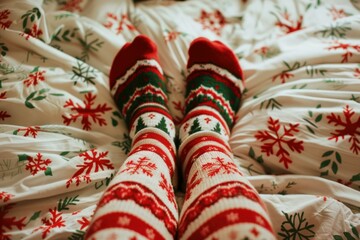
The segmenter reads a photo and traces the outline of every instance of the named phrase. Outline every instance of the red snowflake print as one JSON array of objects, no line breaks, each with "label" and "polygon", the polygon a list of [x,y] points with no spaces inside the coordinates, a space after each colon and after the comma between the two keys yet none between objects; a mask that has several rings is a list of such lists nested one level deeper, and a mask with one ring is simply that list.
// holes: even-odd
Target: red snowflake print
[{"label": "red snowflake print", "polygon": [[117,35],[122,33],[125,28],[126,28],[131,31],[135,31],[136,29],[131,23],[128,18],[127,14],[123,14],[119,17],[112,13],[107,13],[107,22],[104,24],[103,25],[107,28],[114,31]]},{"label": "red snowflake print", "polygon": [[81,225],[80,230],[86,229],[89,225],[90,224],[90,220],[84,217],[83,217],[79,220],[76,221]]},{"label": "red snowflake print", "polygon": [[39,69],[39,67],[35,67],[32,71],[24,81],[23,83],[24,83],[26,87],[32,86],[36,86],[38,84],[42,81],[45,81],[44,73],[46,72],[45,70],[41,71],[37,70]]},{"label": "red snowflake print", "polygon": [[127,172],[131,175],[138,174],[141,172],[151,177],[153,176],[153,173],[152,172],[157,169],[156,164],[152,163],[150,159],[146,157],[141,157],[136,161],[130,160],[125,163],[126,168],[120,172]]},{"label": "red snowflake print", "polygon": [[0,28],[3,29],[9,28],[12,23],[12,20],[9,19],[10,11],[7,9],[0,11]]},{"label": "red snowflake print", "polygon": [[197,21],[201,24],[204,30],[208,29],[220,36],[222,30],[225,25],[226,21],[225,17],[223,15],[219,10],[215,10],[214,12],[206,12],[204,9],[203,11],[202,9],[201,14],[199,19],[194,19]]},{"label": "red snowflake print", "polygon": [[60,228],[65,227],[65,221],[62,216],[62,213],[58,211],[57,211],[56,207],[53,209],[49,209],[49,219],[47,216],[41,219],[43,225],[42,225],[34,230],[35,231],[41,230],[42,232],[42,239],[45,239],[52,229],[56,228]]},{"label": "red snowflake print", "polygon": [[258,131],[255,135],[256,139],[261,141],[263,144],[261,147],[261,152],[265,152],[267,156],[274,155],[275,148],[277,148],[275,155],[278,157],[280,157],[279,162],[284,164],[284,168],[288,169],[292,161],[290,157],[290,152],[285,148],[287,148],[292,152],[296,152],[301,153],[304,149],[303,145],[303,141],[297,141],[293,133],[299,132],[298,128],[299,124],[289,124],[289,127],[283,126],[283,131],[280,130],[281,126],[278,119],[275,120],[271,117],[269,117],[268,122],[268,130]]},{"label": "red snowflake print", "polygon": [[274,14],[274,15],[277,19],[275,25],[281,29],[284,33],[289,34],[299,30],[303,29],[302,26],[303,20],[303,16],[300,15],[298,19],[296,20],[291,19],[290,15],[289,14],[286,9],[284,11],[280,13],[280,16],[277,15],[279,14]]},{"label": "red snowflake print", "polygon": [[92,95],[92,93],[87,93],[83,102],[83,106],[78,103],[75,104],[72,99],[67,100],[64,105],[65,108],[69,108],[76,113],[70,115],[69,117],[62,115],[64,124],[69,125],[73,122],[76,122],[80,117],[83,129],[89,131],[92,125],[91,120],[95,123],[99,124],[100,126],[107,125],[106,120],[100,115],[106,114],[104,113],[113,109],[105,104],[99,104],[94,108],[91,107],[95,104],[96,95]]},{"label": "red snowflake print", "polygon": [[198,171],[191,177],[193,178],[191,178],[189,183],[187,183],[186,190],[185,200],[188,200],[190,197],[192,193],[192,190],[198,185],[202,182],[202,178],[197,178],[199,172]]},{"label": "red snowflake print", "polygon": [[238,168],[233,162],[229,161],[225,162],[225,159],[220,157],[216,157],[211,159],[215,161],[213,161],[202,165],[203,170],[207,171],[208,176],[211,177],[212,177],[218,174],[231,174],[236,173],[240,174],[240,172]]},{"label": "red snowflake print", "polygon": [[186,34],[182,32],[174,30],[170,31],[171,30],[165,30],[164,32],[164,36],[165,42],[169,42],[174,41],[180,36],[185,36]]},{"label": "red snowflake print", "polygon": [[60,9],[61,10],[73,12],[81,12],[83,10],[80,5],[84,1],[82,0],[67,0],[64,4]]},{"label": "red snowflake print", "polygon": [[17,132],[24,131],[25,131],[23,135],[24,136],[26,137],[30,136],[34,138],[36,138],[39,131],[40,131],[40,127],[38,126],[32,126],[34,127],[28,126],[30,127],[21,128],[17,129]]},{"label": "red snowflake print", "polygon": [[0,95],[0,99],[6,99],[6,93],[8,92],[5,91],[3,92],[1,92]]},{"label": "red snowflake print", "polygon": [[331,15],[334,21],[335,20],[346,17],[349,15],[343,10],[345,9],[339,9],[334,6],[333,7],[329,9]]},{"label": "red snowflake print", "polygon": [[95,149],[91,149],[90,151],[84,152],[78,155],[84,159],[84,160],[83,164],[76,165],[77,168],[79,168],[67,182],[66,185],[67,188],[75,181],[77,187],[83,181],[87,183],[91,182],[91,179],[90,174],[93,172],[99,172],[99,170],[112,169],[114,169],[113,165],[110,160],[105,158],[108,154],[108,151],[104,152],[99,152]]},{"label": "red snowflake print", "polygon": [[6,117],[7,118],[10,118],[11,117],[10,113],[9,115],[7,111],[0,111],[0,119],[4,121]]},{"label": "red snowflake print", "polygon": [[26,30],[27,31],[20,33],[20,37],[21,36],[25,37],[26,40],[29,40],[30,37],[39,38],[43,33],[43,32],[38,26],[35,22],[32,27],[30,29],[26,29]]},{"label": "red snowflake print", "polygon": [[16,219],[16,217],[6,217],[7,213],[8,214],[15,204],[7,204],[5,205],[0,207],[0,239],[3,240],[9,240],[11,239],[11,235],[7,233],[6,232],[6,231],[16,229],[21,230],[26,225],[24,222],[26,217],[24,217],[20,219]]},{"label": "red snowflake print", "polygon": [[353,52],[350,51],[353,50],[360,53],[360,45],[345,43],[337,41],[334,41],[334,43],[332,46],[325,48],[328,50],[336,50],[341,49],[346,51],[344,52],[346,53],[342,54],[342,58],[341,63],[345,63],[349,61],[349,57],[350,59],[353,55]]},{"label": "red snowflake print", "polygon": [[14,195],[6,192],[5,191],[1,191],[3,192],[0,192],[0,200],[3,200],[3,202],[6,202],[10,200]]},{"label": "red snowflake print", "polygon": [[355,114],[355,112],[347,104],[344,108],[343,113],[344,118],[340,115],[332,113],[327,116],[328,122],[330,124],[334,124],[335,127],[339,126],[342,129],[337,129],[330,134],[333,135],[327,139],[330,140],[335,140],[336,143],[340,138],[344,139],[347,135],[349,138],[348,142],[351,143],[350,149],[354,153],[358,155],[360,152],[360,118],[359,114]]},{"label": "red snowflake print", "polygon": [[40,171],[45,171],[49,165],[52,161],[49,159],[43,159],[42,160],[43,156],[41,153],[37,153],[36,157],[34,157],[28,156],[27,161],[28,161],[25,167],[26,170],[29,170],[32,175],[34,175],[38,173]]},{"label": "red snowflake print", "polygon": [[359,78],[360,80],[360,68],[356,68],[354,71],[354,77]]},{"label": "red snowflake print", "polygon": [[171,184],[167,182],[167,181],[164,174],[162,172],[161,175],[161,179],[159,183],[159,185],[162,189],[166,191],[168,200],[173,204],[176,209],[177,207],[175,200],[175,197],[173,188]]}]

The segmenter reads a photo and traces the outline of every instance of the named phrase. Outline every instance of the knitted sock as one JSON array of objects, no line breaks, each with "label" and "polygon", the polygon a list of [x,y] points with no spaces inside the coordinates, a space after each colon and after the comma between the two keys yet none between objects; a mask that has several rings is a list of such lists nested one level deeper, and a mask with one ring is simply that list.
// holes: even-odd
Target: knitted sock
[{"label": "knitted sock", "polygon": [[264,204],[256,191],[242,174],[234,162],[228,140],[235,113],[239,107],[242,87],[242,72],[237,59],[231,50],[219,42],[212,42],[204,38],[199,38],[192,42],[189,49],[189,53],[186,103],[188,107],[186,116],[180,128],[181,144],[179,150],[180,165],[186,182],[186,193],[183,207],[180,216],[178,239],[275,239],[270,221]]},{"label": "knitted sock", "polygon": [[172,239],[176,235],[178,216],[176,203],[171,179],[175,170],[175,148],[173,140],[175,135],[174,124],[165,105],[166,101],[162,71],[157,61],[157,54],[155,44],[145,36],[139,36],[131,43],[124,46],[117,55],[113,63],[110,77],[110,81],[115,100],[131,131],[133,138],[131,150],[127,158],[110,184],[99,202],[93,218],[86,235],[87,239]]}]

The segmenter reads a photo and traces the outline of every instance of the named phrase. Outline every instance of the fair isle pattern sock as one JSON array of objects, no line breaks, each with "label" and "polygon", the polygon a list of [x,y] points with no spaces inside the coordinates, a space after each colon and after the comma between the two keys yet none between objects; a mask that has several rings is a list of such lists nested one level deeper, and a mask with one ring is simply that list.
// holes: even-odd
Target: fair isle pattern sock
[{"label": "fair isle pattern sock", "polygon": [[275,239],[270,221],[264,204],[256,191],[242,174],[234,162],[228,140],[231,128],[233,124],[235,113],[239,107],[242,88],[242,72],[237,60],[231,50],[219,42],[212,42],[203,38],[193,40],[189,50],[189,60],[188,64],[189,74],[187,81],[187,100],[188,105],[187,112],[179,131],[181,142],[179,150],[179,164],[182,168],[183,178],[186,183],[186,192],[184,204],[180,216],[178,235],[179,239]]},{"label": "fair isle pattern sock", "polygon": [[121,114],[124,118],[130,131],[131,138],[140,130],[146,127],[155,127],[161,129],[173,138],[175,137],[175,126],[166,106],[167,102],[166,87],[165,80],[162,69],[158,62],[157,49],[156,45],[148,38],[144,35],[140,35],[134,39],[132,43],[127,43],[119,52],[115,58],[110,74],[110,86],[112,94]]},{"label": "fair isle pattern sock", "polygon": [[[174,143],[175,129],[169,113],[165,106],[166,98],[161,70],[157,63],[156,49],[151,40],[143,36],[138,36],[131,44],[127,44],[119,53],[115,59],[112,68],[110,79],[115,100],[130,129],[130,133],[133,139],[130,153],[100,200],[86,235],[86,239],[172,239],[176,236],[178,217],[177,207],[172,182],[172,177],[175,171],[175,147]],[[128,69],[117,69],[123,61],[129,53],[134,61],[133,65],[128,64]],[[117,76],[117,80],[113,81],[114,76]],[[147,48],[141,49],[146,44]]]}]

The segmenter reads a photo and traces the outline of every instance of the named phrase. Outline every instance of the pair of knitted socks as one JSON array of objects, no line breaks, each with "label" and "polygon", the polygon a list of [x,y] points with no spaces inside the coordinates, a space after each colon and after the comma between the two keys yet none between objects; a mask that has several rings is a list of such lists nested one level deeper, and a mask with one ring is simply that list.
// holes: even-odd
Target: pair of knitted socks
[{"label": "pair of knitted socks", "polygon": [[[243,81],[242,71],[233,52],[221,42],[198,38],[191,43],[189,50],[188,70],[185,105],[185,117],[179,128],[180,144],[177,161],[174,140],[176,132],[174,123],[167,107],[166,83],[159,62],[156,45],[146,36],[140,35],[121,49],[114,60],[110,75],[110,84],[115,101],[128,126],[133,141],[131,151],[126,160],[108,187],[99,203],[86,235],[88,239],[265,239],[275,239],[269,218],[264,205],[256,191],[242,174],[233,161],[232,153],[228,144],[228,139],[240,101]],[[176,167],[180,167],[186,191],[183,207],[179,215],[172,182]]]}]

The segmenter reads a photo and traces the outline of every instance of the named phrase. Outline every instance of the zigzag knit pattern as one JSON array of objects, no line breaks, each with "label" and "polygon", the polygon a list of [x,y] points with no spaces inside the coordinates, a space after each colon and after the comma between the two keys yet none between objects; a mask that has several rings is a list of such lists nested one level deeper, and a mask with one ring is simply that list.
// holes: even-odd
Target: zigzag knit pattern
[{"label": "zigzag knit pattern", "polygon": [[175,126],[165,104],[167,100],[164,78],[158,60],[155,44],[148,38],[140,35],[131,43],[125,45],[118,53],[113,63],[110,75],[110,84],[115,101],[130,130],[130,135],[133,139],[131,150],[127,158],[106,190],[98,205],[86,235],[86,239],[110,239],[114,238],[129,239],[173,239],[177,232],[178,214],[172,182],[175,171]]},{"label": "zigzag knit pattern", "polygon": [[189,54],[186,103],[187,107],[187,113],[179,130],[181,142],[179,150],[179,165],[182,170],[183,178],[186,183],[186,192],[184,204],[180,216],[178,235],[179,239],[275,239],[270,220],[264,204],[256,191],[242,174],[233,159],[230,147],[227,143],[237,110],[240,104],[243,87],[241,68],[233,52],[220,42],[212,42],[203,38],[198,38],[192,43],[189,50]]}]

